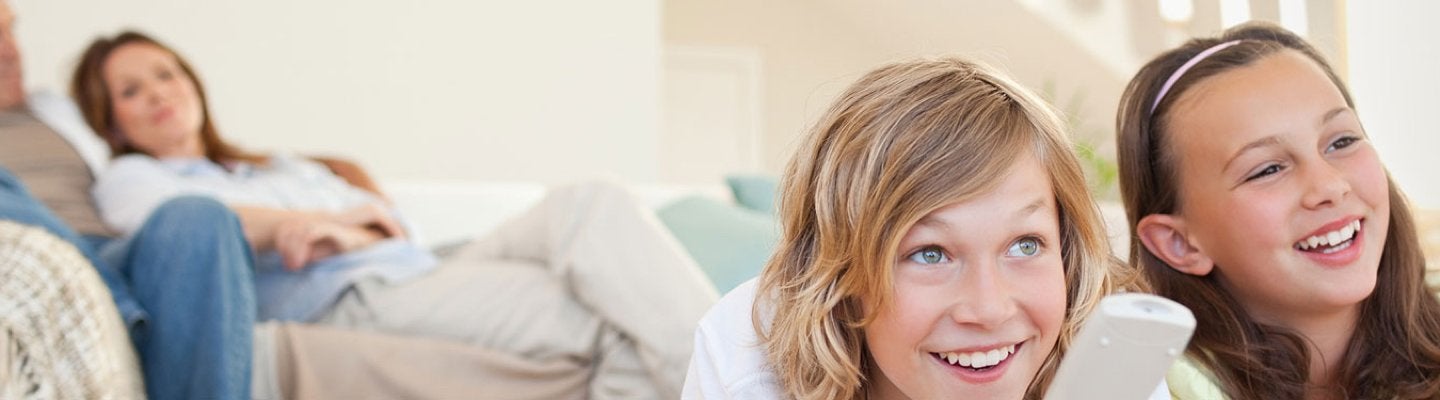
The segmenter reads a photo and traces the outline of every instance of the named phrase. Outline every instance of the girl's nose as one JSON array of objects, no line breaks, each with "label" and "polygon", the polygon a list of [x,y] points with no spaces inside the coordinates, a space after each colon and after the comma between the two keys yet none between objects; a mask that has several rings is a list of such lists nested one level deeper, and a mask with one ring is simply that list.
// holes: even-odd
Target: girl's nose
[{"label": "girl's nose", "polygon": [[1305,181],[1305,188],[1302,194],[1302,205],[1307,208],[1313,209],[1336,205],[1351,192],[1351,185],[1345,174],[1329,162],[1320,161],[1311,163],[1305,167],[1302,177]]}]

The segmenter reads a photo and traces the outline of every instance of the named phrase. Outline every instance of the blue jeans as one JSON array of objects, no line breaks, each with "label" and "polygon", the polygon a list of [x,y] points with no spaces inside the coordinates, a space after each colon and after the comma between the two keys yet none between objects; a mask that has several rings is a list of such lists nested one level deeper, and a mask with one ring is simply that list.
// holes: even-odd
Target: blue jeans
[{"label": "blue jeans", "polygon": [[225,205],[204,197],[183,197],[170,200],[155,211],[136,234],[126,238],[99,242],[83,239],[37,201],[10,172],[0,167],[0,218],[40,227],[75,245],[94,265],[116,301],[141,360],[149,399],[249,399],[253,326],[256,307],[253,283],[253,258],[237,217]]}]

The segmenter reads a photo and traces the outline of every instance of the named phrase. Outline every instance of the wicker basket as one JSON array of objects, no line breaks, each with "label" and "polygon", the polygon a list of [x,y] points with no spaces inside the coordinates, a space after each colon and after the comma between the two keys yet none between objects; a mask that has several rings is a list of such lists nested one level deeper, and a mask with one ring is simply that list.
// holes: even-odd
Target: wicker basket
[{"label": "wicker basket", "polygon": [[7,221],[0,221],[0,399],[138,399],[144,397],[143,383],[136,355],[108,291],[93,267],[72,245],[40,229]]}]

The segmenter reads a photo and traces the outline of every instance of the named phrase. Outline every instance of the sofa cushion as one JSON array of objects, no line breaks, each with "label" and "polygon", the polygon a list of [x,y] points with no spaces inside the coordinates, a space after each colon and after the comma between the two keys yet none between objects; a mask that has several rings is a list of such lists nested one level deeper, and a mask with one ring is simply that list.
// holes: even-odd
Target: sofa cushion
[{"label": "sofa cushion", "polygon": [[778,178],[772,175],[758,174],[738,174],[726,176],[725,180],[738,204],[747,209],[771,215],[775,214],[776,195],[778,183]]},{"label": "sofa cushion", "polygon": [[689,196],[661,208],[657,213],[659,217],[710,278],[720,293],[724,293],[747,280],[758,275],[772,252],[778,237],[778,226],[772,216],[701,196]]},{"label": "sofa cushion", "polygon": [[9,170],[25,184],[29,192],[48,207],[67,224],[79,233],[104,236],[113,236],[114,232],[104,225],[89,191],[94,181],[94,176],[81,154],[59,133],[45,124],[26,108],[0,110],[0,166]]}]

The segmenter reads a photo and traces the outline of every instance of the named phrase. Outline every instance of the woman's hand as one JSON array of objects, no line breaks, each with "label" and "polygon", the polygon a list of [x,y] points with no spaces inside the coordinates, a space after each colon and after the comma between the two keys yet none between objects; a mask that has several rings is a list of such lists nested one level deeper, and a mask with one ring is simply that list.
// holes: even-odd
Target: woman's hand
[{"label": "woman's hand", "polygon": [[277,226],[275,234],[275,249],[281,256],[285,267],[292,271],[301,269],[314,261],[335,255],[345,253],[366,247],[385,238],[382,234],[367,228],[335,221],[328,218],[304,218],[285,221]]},{"label": "woman's hand", "polygon": [[336,212],[282,210],[259,207],[232,207],[240,218],[247,238],[257,252],[274,251],[280,253],[286,267],[292,270],[298,269],[318,259],[363,248],[383,239],[407,237],[404,229],[386,207],[378,204],[370,204]]},{"label": "woman's hand", "polygon": [[334,215],[334,221],[346,225],[359,227],[372,230],[386,238],[403,238],[407,236],[400,223],[395,219],[387,208],[381,205],[372,203],[352,208]]}]

